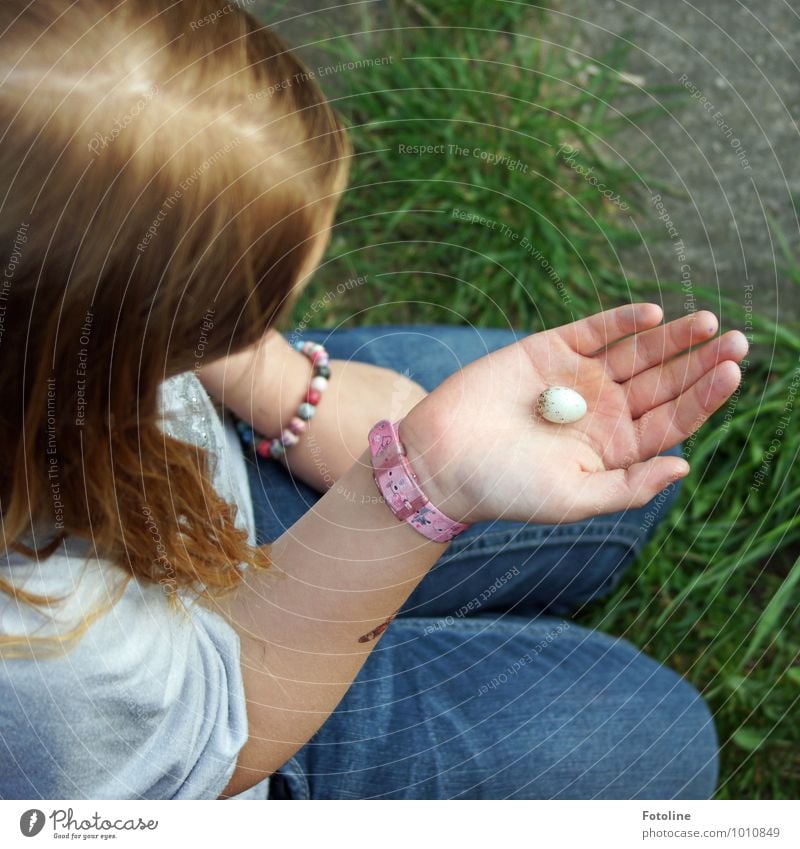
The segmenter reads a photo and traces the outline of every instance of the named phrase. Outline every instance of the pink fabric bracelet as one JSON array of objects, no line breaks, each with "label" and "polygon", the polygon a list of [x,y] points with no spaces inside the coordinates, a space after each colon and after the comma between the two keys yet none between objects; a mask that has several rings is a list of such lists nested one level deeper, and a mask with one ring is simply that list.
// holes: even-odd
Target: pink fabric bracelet
[{"label": "pink fabric bracelet", "polygon": [[427,538],[437,542],[448,542],[470,526],[447,517],[430,502],[420,488],[417,477],[412,469],[399,438],[397,425],[383,419],[373,426],[369,434],[369,443],[375,482],[386,503],[397,518],[407,522],[416,530]]}]

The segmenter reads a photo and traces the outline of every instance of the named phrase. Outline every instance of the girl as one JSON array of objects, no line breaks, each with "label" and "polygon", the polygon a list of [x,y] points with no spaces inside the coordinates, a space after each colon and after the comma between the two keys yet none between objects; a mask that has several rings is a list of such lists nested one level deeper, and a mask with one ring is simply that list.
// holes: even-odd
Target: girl
[{"label": "girl", "polygon": [[[703,798],[715,790],[716,738],[708,709],[690,685],[620,640],[582,629],[565,616],[613,587],[646,536],[641,508],[659,494],[662,511],[689,468],[675,447],[728,398],[738,384],[745,337],[731,332],[715,339],[717,320],[704,312],[663,325],[659,306],[634,303],[533,335],[462,328],[402,327],[282,336],[273,330],[321,258],[348,167],[345,133],[306,69],[271,32],[232,4],[98,0],[6,0],[0,8],[3,55],[2,375],[2,510],[0,796],[7,798],[357,798],[370,797]],[[585,398],[589,412],[573,424],[553,425],[535,411],[536,398],[553,384],[571,386]]]}]

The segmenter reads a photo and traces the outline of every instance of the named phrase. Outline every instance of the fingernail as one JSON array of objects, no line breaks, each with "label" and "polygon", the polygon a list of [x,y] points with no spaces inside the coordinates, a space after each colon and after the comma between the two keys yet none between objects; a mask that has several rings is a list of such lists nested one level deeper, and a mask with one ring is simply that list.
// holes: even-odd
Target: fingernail
[{"label": "fingernail", "polygon": [[688,475],[691,470],[689,463],[684,460],[681,467],[676,469],[671,480],[675,481],[683,478]]}]

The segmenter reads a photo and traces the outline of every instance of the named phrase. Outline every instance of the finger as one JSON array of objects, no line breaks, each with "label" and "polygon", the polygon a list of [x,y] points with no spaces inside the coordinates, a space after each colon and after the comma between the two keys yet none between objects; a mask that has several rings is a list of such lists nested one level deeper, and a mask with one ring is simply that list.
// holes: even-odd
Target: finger
[{"label": "finger", "polygon": [[600,355],[604,360],[613,379],[619,382],[627,381],[639,373],[674,357],[689,348],[712,337],[718,330],[718,321],[715,315],[709,311],[699,311],[623,340]]},{"label": "finger", "polygon": [[746,337],[740,331],[731,331],[682,356],[675,358],[661,366],[656,366],[638,374],[624,385],[632,419],[638,419],[649,410],[676,398],[721,362],[728,360],[740,362],[747,353],[749,347]]},{"label": "finger", "polygon": [[617,512],[632,508],[643,506],[671,484],[685,476],[690,470],[689,464],[683,458],[672,456],[658,456],[647,461],[636,463],[625,469],[587,473],[584,486],[579,490],[579,495],[573,505],[575,516],[585,516]]},{"label": "finger", "polygon": [[718,365],[676,398],[649,411],[635,421],[638,433],[638,447],[640,460],[646,460],[672,447],[696,431],[716,409],[720,407],[735,390],[741,379],[741,372],[737,364],[726,360]]},{"label": "finger", "polygon": [[574,350],[579,354],[590,355],[630,334],[651,328],[659,324],[663,317],[663,311],[659,305],[646,303],[636,303],[614,308],[557,328],[553,330]]}]

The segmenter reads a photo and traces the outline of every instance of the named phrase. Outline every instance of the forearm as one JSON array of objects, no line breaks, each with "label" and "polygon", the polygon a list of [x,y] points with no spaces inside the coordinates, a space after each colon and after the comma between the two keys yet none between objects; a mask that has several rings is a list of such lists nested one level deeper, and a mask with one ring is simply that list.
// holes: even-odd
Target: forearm
[{"label": "forearm", "polygon": [[378,421],[385,418],[396,420],[405,416],[426,394],[425,390],[406,376],[385,368],[353,360],[332,360],[329,387],[316,409],[316,413],[301,441],[287,452],[284,462],[294,475],[319,491],[325,491],[350,469],[363,450],[370,428]]},{"label": "forearm", "polygon": [[[269,331],[258,345],[204,367],[199,376],[209,393],[241,419],[247,422],[267,438],[277,437],[295,415],[311,376],[311,366],[307,358],[296,350],[276,331]],[[330,429],[332,414],[328,398],[317,407],[316,414],[282,462],[289,466],[297,477],[320,491],[327,489],[354,461],[364,444],[363,438],[354,454],[345,458],[347,451],[331,450],[331,438],[326,436],[326,429]],[[333,363],[337,382],[332,381],[334,392],[326,393],[332,396],[342,383],[340,364]]]},{"label": "forearm", "polygon": [[[361,453],[370,427],[381,418],[400,419],[427,394],[422,388],[407,377],[391,370],[354,360],[332,360],[328,386],[306,430],[280,461],[289,467],[293,475],[323,493],[349,469]],[[311,365],[306,357],[297,351],[276,331],[269,331],[257,346],[205,367],[198,375],[209,393],[268,438],[276,437],[294,416],[309,384]]]},{"label": "forearm", "polygon": [[265,435],[276,436],[295,413],[308,383],[311,371],[308,359],[289,345],[279,332],[270,329],[255,346],[210,364],[201,369],[198,376],[209,393],[240,418],[252,423]]},{"label": "forearm", "polygon": [[372,476],[367,451],[323,498],[270,548],[274,566],[266,572],[248,575],[244,584],[224,603],[223,612],[239,633],[251,737],[241,753],[235,774],[225,794],[239,793],[282,765],[313,736],[342,698],[380,636],[380,626],[394,615],[447,546],[426,540],[406,523],[397,521],[380,498]]}]

